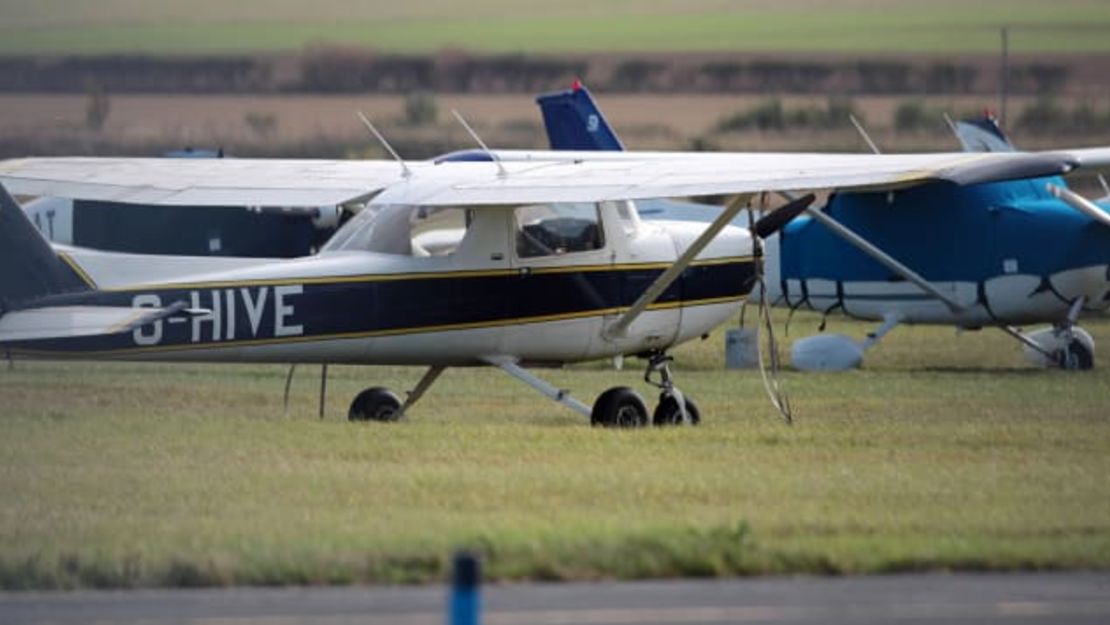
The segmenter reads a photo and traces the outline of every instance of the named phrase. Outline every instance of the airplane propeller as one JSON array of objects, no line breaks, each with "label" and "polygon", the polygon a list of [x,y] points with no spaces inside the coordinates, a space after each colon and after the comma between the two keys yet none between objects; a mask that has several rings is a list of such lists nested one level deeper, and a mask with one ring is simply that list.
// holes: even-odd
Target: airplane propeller
[{"label": "airplane propeller", "polygon": [[760,219],[754,225],[751,230],[759,238],[764,239],[778,232],[796,217],[806,210],[817,198],[814,194],[810,193],[806,195],[792,200],[783,206]]}]

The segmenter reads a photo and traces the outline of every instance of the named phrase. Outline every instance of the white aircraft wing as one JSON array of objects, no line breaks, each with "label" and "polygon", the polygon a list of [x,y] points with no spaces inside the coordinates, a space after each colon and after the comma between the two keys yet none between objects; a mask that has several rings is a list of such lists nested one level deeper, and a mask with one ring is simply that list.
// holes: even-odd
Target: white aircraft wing
[{"label": "white aircraft wing", "polygon": [[[959,153],[901,154],[586,152],[500,152],[507,176],[489,162],[412,162],[414,189],[405,200],[428,205],[469,205],[567,201],[593,202],[606,200],[696,196],[818,189],[897,189],[932,180],[948,180],[963,184],[1066,173],[1080,166],[1105,166],[1110,163],[1110,148],[1071,151],[973,154]],[[334,205],[366,198],[403,180],[398,164],[391,161],[336,161],[241,159],[40,158],[0,162],[0,182],[16,193],[152,204],[246,206]]]},{"label": "white aircraft wing", "polygon": [[1062,155],[1075,161],[1079,167],[1094,169],[1110,167],[1110,148],[1098,147],[1092,148],[1082,148],[1059,151],[1046,152],[1041,154],[1049,154]]},{"label": "white aircraft wing", "polygon": [[24,195],[51,195],[71,198],[145,204],[192,206],[308,206],[336,205],[361,200],[402,179],[399,164],[386,161],[351,161],[256,159],[74,158],[28,158],[0,162],[0,180],[12,193]]},{"label": "white aircraft wing", "polygon": [[1088,150],[1082,156],[1068,152],[991,153],[987,154],[945,153],[892,155],[788,153],[668,153],[602,152],[506,152],[503,163],[508,175],[495,175],[496,169],[490,163],[452,163],[457,167],[475,167],[473,176],[460,176],[460,181],[420,200],[421,204],[438,205],[467,204],[501,204],[550,201],[595,201],[751,193],[766,191],[797,191],[817,189],[850,190],[898,189],[929,181],[944,180],[966,184],[1068,173],[1083,164],[1110,165],[1110,150]]}]

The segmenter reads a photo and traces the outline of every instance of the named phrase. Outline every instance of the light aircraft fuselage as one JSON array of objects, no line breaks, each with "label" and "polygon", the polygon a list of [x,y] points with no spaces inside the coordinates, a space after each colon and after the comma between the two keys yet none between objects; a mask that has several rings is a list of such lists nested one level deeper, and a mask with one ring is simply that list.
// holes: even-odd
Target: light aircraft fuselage
[{"label": "light aircraft fuselage", "polygon": [[[95,290],[56,296],[48,303],[53,306],[105,306],[163,308],[181,302],[194,314],[165,317],[126,333],[26,342],[16,352],[71,356],[220,361],[476,365],[476,354],[511,356],[522,361],[560,363],[665,348],[708,332],[733,314],[752,287],[755,268],[748,232],[730,227],[671,285],[623,339],[602,340],[602,324],[632,303],[704,228],[690,223],[643,223],[613,202],[579,207],[579,212],[595,211],[596,220],[568,226],[591,228],[591,240],[572,250],[522,250],[512,234],[520,231],[519,214],[512,207],[474,211],[457,217],[471,220],[456,247],[433,257],[413,248],[409,217],[420,212],[419,206],[370,204],[320,255],[293,260],[156,257],[67,249],[62,256]],[[386,236],[359,237],[360,230],[382,229],[391,220],[407,245],[398,245]]]},{"label": "light aircraft fuselage", "polygon": [[1032,323],[1062,319],[1078,296],[1084,298],[1084,310],[1093,311],[1110,308],[1110,230],[1047,193],[1046,184],[1064,185],[1062,179],[1043,178],[960,187],[941,182],[890,193],[859,193],[831,198],[824,212],[880,248],[887,251],[965,307],[955,311],[856,248],[809,216],[802,216],[766,242],[768,296],[773,302],[820,311],[838,311],[857,318],[879,320],[893,314],[906,323],[950,324],[965,327]]}]

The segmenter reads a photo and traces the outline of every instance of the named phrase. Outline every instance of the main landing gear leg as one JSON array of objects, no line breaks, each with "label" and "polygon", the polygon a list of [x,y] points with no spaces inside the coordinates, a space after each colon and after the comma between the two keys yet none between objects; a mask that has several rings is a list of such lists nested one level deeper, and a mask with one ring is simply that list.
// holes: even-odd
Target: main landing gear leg
[{"label": "main landing gear leg", "polygon": [[[645,382],[660,389],[660,395],[659,402],[653,414],[652,421],[655,426],[676,425],[697,425],[700,421],[700,413],[695,403],[684,395],[674,383],[669,364],[674,358],[660,351],[651,353],[648,358],[648,363],[644,377]],[[658,375],[658,381],[653,380],[653,375]]]},{"label": "main landing gear leg", "polygon": [[507,358],[492,358],[485,361],[490,364],[499,368],[513,377],[536,389],[549,398],[560,403],[585,416],[590,416],[590,408],[570,395],[568,391],[556,387],[532,374],[512,360]]},{"label": "main landing gear leg", "polygon": [[536,389],[549,398],[560,403],[585,416],[589,416],[592,425],[610,427],[641,427],[647,424],[648,416],[646,407],[641,397],[631,389],[626,387],[614,387],[601,394],[592,408],[570,396],[568,391],[556,387],[532,374],[508,358],[490,358],[486,362],[501,369],[510,375]]},{"label": "main landing gear leg", "polygon": [[447,367],[440,365],[436,365],[429,368],[413,390],[409,392],[406,400],[403,404],[397,395],[385,387],[372,387],[363,391],[353,400],[349,410],[348,417],[349,421],[375,421],[390,422],[400,420],[408,409],[416,403]]},{"label": "main landing gear leg", "polygon": [[[648,424],[649,414],[643,399],[634,390],[623,386],[610,388],[599,396],[592,408],[571,397],[568,391],[558,388],[539,378],[520,366],[512,358],[489,358],[485,361],[534,388],[548,397],[590,418],[592,426],[627,428],[643,427]],[[696,405],[675,387],[668,363],[673,359],[662,352],[652,352],[644,380],[661,389],[660,401],[654,413],[653,422],[657,425],[684,424],[697,424],[701,419]],[[653,381],[652,375],[659,375],[659,382]]]}]

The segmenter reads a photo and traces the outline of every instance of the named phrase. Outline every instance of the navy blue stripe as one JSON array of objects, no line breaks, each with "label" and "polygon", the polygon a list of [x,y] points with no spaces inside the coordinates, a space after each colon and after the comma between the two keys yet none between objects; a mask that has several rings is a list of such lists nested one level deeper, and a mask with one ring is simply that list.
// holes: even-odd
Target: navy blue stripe
[{"label": "navy blue stripe", "polygon": [[[562,315],[583,315],[631,305],[663,269],[618,269],[600,271],[505,274],[450,278],[413,278],[385,281],[310,283],[302,286],[258,286],[155,290],[147,292],[100,292],[50,303],[131,306],[144,296],[147,304],[168,306],[178,301],[207,310],[219,306],[219,323],[206,319],[176,319],[160,322],[159,347],[240,341],[413,331],[444,326],[499,323]],[[662,304],[744,296],[751,291],[755,266],[751,260],[691,267],[657,301]],[[108,336],[25,342],[22,346],[41,350],[90,351],[127,349],[138,346],[132,332]],[[148,337],[155,332],[154,327],[142,330]],[[228,305],[229,292],[233,303]]]}]

